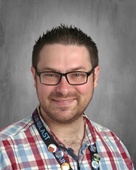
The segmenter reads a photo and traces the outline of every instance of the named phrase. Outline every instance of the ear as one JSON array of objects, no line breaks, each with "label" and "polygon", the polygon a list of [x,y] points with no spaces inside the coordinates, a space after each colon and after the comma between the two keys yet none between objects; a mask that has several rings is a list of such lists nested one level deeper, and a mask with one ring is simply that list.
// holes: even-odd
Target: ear
[{"label": "ear", "polygon": [[94,88],[96,88],[98,81],[99,72],[100,68],[98,65],[96,68],[95,66],[94,73]]},{"label": "ear", "polygon": [[34,81],[34,87],[36,87],[36,74],[35,69],[32,65],[31,70]]}]

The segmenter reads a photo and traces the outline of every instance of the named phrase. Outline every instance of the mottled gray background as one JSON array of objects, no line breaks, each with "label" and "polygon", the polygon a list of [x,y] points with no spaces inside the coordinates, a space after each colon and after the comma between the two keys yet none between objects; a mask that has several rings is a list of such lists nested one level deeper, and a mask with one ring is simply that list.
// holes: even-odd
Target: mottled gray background
[{"label": "mottled gray background", "polygon": [[100,63],[101,69],[99,83],[92,102],[87,110],[87,113],[91,119],[113,130],[120,138],[127,147],[136,165],[136,85],[136,27],[136,0],[109,0],[105,1],[101,0],[0,0],[0,128],[4,127],[32,113],[38,103],[33,85],[33,80],[30,72],[32,47],[36,39],[45,31],[61,23],[72,24],[79,27],[93,38],[97,44],[99,49]]}]

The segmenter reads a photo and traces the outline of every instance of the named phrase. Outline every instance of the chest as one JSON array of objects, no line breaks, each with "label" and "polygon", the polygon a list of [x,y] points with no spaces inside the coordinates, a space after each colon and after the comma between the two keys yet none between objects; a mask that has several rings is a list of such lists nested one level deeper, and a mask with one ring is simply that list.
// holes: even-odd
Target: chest
[{"label": "chest", "polygon": [[76,137],[73,141],[73,139],[71,140],[63,140],[63,144],[64,144],[66,148],[71,148],[74,152],[74,153],[77,157],[79,154],[79,152],[81,148],[82,144],[82,140],[77,137],[77,139]]}]

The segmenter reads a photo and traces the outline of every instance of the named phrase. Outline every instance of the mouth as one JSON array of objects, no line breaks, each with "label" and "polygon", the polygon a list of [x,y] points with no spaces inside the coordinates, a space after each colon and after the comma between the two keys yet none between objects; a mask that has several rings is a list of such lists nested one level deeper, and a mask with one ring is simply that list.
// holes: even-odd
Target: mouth
[{"label": "mouth", "polygon": [[68,106],[74,103],[76,99],[74,98],[72,99],[52,99],[55,104],[59,106]]}]

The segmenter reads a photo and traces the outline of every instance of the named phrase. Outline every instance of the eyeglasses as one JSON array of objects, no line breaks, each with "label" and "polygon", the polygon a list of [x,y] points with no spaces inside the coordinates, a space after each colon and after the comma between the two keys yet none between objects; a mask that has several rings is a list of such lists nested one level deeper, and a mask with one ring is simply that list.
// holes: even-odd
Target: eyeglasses
[{"label": "eyeglasses", "polygon": [[65,73],[61,73],[53,71],[46,71],[40,72],[36,69],[38,68],[35,68],[36,72],[37,75],[39,76],[41,84],[52,86],[58,85],[60,83],[62,76],[64,76],[69,84],[72,85],[82,85],[86,83],[87,83],[88,79],[88,75],[89,77],[93,72],[95,67],[93,67],[89,72],[77,71],[73,71]]}]

